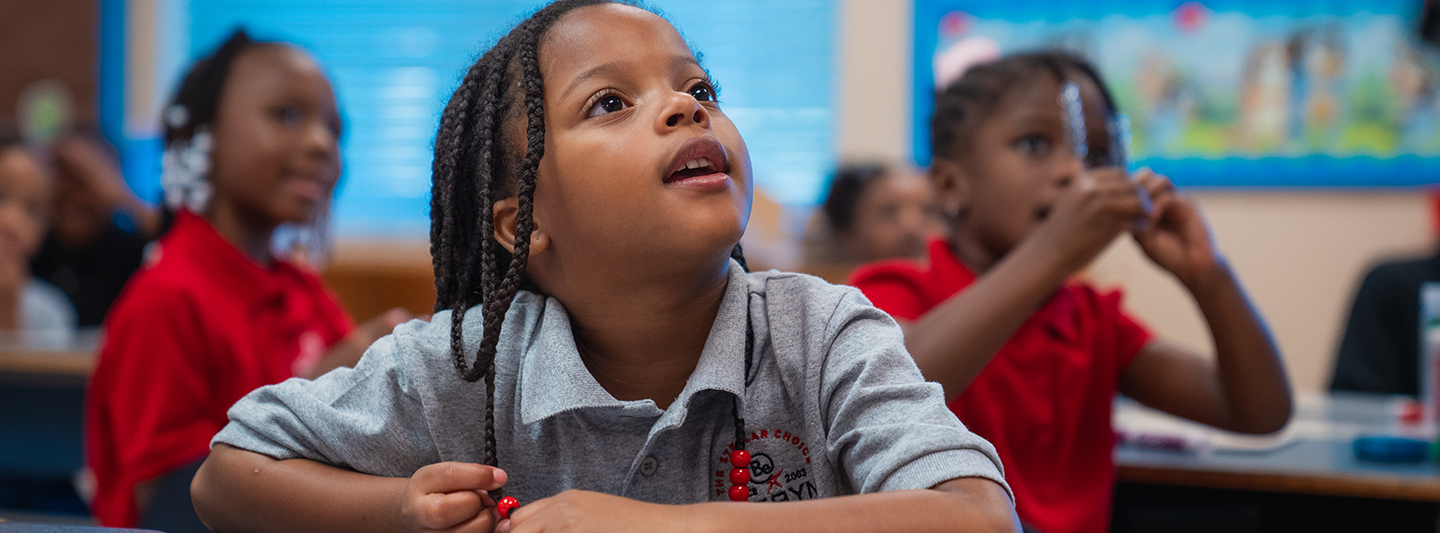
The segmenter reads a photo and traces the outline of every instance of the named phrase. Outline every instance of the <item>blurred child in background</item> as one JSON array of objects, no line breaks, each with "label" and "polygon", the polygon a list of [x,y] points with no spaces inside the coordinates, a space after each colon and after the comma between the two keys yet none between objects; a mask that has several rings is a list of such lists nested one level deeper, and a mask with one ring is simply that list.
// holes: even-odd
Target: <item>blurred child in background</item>
[{"label": "blurred child in background", "polygon": [[[159,229],[159,211],[135,197],[122,177],[114,150],[97,134],[78,131],[62,137],[52,145],[51,152],[55,173],[54,222],[31,265],[37,277],[47,280],[66,294],[75,307],[80,327],[98,327],[129,278],[140,266],[145,245]],[[117,223],[116,217],[122,217],[126,224]]]},{"label": "blurred child in background", "polygon": [[0,338],[24,342],[29,345],[61,346],[72,336],[75,329],[75,312],[67,297],[53,286],[32,276],[29,263],[50,223],[51,200],[54,193],[52,179],[43,163],[33,155],[14,133],[0,129]]},{"label": "blurred child in background", "polygon": [[1440,252],[1426,257],[1382,262],[1367,272],[1356,291],[1337,352],[1330,387],[1331,391],[1350,391],[1417,396],[1421,393],[1421,294],[1426,283],[1440,283]]},{"label": "blurred child in background", "polygon": [[813,220],[806,239],[806,270],[841,284],[854,267],[863,263],[896,258],[922,259],[927,242],[941,235],[944,229],[933,187],[925,175],[911,168],[868,162],[843,164],[831,179],[828,193],[817,216]]},{"label": "blurred child in background", "polygon": [[272,253],[272,236],[282,224],[312,225],[325,212],[340,174],[339,139],[342,128],[329,82],[310,55],[286,44],[254,41],[238,31],[212,54],[192,65],[164,116],[166,148],[162,180],[173,222],[147,257],[147,265],[130,280],[105,322],[106,331],[87,397],[87,461],[97,480],[93,511],[103,526],[141,526],[171,532],[204,530],[189,501],[189,481],[208,451],[210,439],[225,425],[227,408],[250,390],[294,376],[314,377],[334,367],[353,364],[369,344],[408,316],[395,311],[356,329],[319,277]]},{"label": "blurred child in background", "polygon": [[[951,239],[931,242],[928,266],[897,262],[861,268],[853,281],[879,307],[892,313],[906,328],[906,346],[927,378],[943,385],[952,410],[972,429],[996,444],[1016,497],[1017,511],[1026,524],[1046,533],[1107,532],[1114,484],[1112,402],[1117,391],[1158,409],[1231,431],[1262,434],[1280,430],[1291,414],[1290,394],[1282,363],[1263,323],[1215,245],[1198,208],[1164,177],[1145,170],[1130,177],[1111,151],[1115,106],[1097,72],[1081,59],[1057,52],[1013,56],[972,68],[938,95],[932,122],[933,177],[943,207],[953,222]],[[1084,282],[1070,281],[1117,236],[1128,231],[1153,262],[1174,275],[1192,295],[1207,323],[1217,349],[1213,360],[1159,340],[1122,310],[1119,293],[1102,293]],[[1058,98],[1065,82],[1077,83],[1089,147],[1081,160]]]}]

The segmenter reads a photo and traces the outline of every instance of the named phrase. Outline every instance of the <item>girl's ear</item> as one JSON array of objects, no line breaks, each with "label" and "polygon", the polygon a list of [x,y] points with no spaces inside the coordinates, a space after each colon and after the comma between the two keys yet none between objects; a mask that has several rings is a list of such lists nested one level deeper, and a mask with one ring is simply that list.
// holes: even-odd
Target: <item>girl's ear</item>
[{"label": "girl's ear", "polygon": [[930,169],[930,176],[940,203],[941,210],[952,219],[958,218],[968,209],[971,198],[971,188],[970,177],[961,165],[948,159],[940,157],[933,157]]},{"label": "girl's ear", "polygon": [[[518,197],[513,196],[496,202],[494,206],[493,222],[496,240],[509,252],[514,253],[515,238],[518,216]],[[529,256],[534,256],[543,252],[548,248],[549,240],[548,235],[536,221],[533,228],[530,238]]]}]

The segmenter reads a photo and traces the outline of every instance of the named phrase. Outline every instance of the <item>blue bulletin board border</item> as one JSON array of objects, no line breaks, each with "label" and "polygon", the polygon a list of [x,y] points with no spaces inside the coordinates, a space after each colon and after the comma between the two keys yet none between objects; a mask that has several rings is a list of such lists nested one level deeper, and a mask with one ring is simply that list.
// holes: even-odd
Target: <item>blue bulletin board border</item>
[{"label": "blue bulletin board border", "polygon": [[[1397,155],[1392,157],[1307,155],[1296,157],[1266,157],[1176,158],[1148,157],[1137,160],[1133,165],[1150,167],[1186,186],[1229,188],[1413,188],[1440,184],[1440,157]],[[928,165],[931,156],[929,121],[934,105],[932,56],[940,41],[938,29],[944,16],[953,11],[962,11],[975,18],[1027,22],[1060,23],[1077,19],[1098,20],[1111,15],[1146,16],[1171,13],[1186,2],[1174,1],[1075,1],[1011,0],[1000,2],[973,0],[914,0],[914,15],[912,156],[917,165]],[[1422,2],[1393,0],[1370,1],[1350,0],[1329,1],[1306,6],[1279,0],[1217,0],[1202,2],[1212,12],[1239,11],[1252,16],[1294,16],[1298,10],[1311,9],[1342,16],[1357,13],[1398,14],[1408,21],[1417,21]]]}]

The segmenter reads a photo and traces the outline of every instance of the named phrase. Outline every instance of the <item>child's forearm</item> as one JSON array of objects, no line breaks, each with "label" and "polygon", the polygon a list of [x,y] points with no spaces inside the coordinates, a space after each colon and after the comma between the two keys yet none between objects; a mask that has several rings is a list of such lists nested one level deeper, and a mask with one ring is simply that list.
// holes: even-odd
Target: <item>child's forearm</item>
[{"label": "child's forearm", "polygon": [[1225,429],[1250,433],[1270,433],[1283,428],[1291,413],[1291,394],[1280,355],[1262,319],[1247,297],[1234,273],[1225,261],[1221,260],[1186,283],[1208,325],[1215,345],[1217,370],[1228,424],[1216,424]]},{"label": "child's forearm", "polygon": [[409,480],[402,478],[385,478],[358,473],[304,459],[276,460],[267,456],[220,444],[215,447],[197,474],[192,486],[192,497],[197,513],[206,524],[216,531],[400,531],[406,529],[399,509]]},{"label": "child's forearm", "polygon": [[905,344],[926,379],[940,383],[944,389],[947,402],[953,400],[966,388],[1014,333],[1073,272],[1044,247],[1044,241],[1031,239],[1024,242],[958,295],[953,296],[917,321],[905,326]]},{"label": "child's forearm", "polygon": [[911,532],[984,532],[1019,531],[1018,522],[1007,494],[999,484],[983,478],[959,478],[941,484],[930,490],[909,490],[781,503],[715,502],[684,505],[666,505],[641,502],[617,496],[585,491],[567,491],[520,508],[496,530],[502,533],[533,531],[566,531],[575,533],[621,531],[640,532],[731,533],[739,528],[755,533],[906,531]]},{"label": "child's forearm", "polygon": [[1007,493],[997,483],[981,478],[962,478],[944,483],[932,490],[909,490],[774,504],[736,503],[714,503],[693,506],[694,532],[717,533],[736,531],[735,524],[745,524],[745,530],[753,532],[863,532],[886,531],[927,532],[984,532],[1019,531],[1020,527]]}]

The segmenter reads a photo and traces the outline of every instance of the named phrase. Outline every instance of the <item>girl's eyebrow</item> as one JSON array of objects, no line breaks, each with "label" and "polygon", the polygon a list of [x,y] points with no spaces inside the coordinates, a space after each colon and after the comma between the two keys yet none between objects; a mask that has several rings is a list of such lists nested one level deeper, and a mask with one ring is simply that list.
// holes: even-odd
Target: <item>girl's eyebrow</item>
[{"label": "girl's eyebrow", "polygon": [[1009,122],[1020,125],[1021,128],[1036,127],[1047,127],[1058,126],[1061,122],[1060,117],[1047,113],[1035,112],[1030,110],[1026,110],[1009,117]]},{"label": "girl's eyebrow", "polygon": [[[562,94],[561,99],[565,98],[583,83],[592,78],[608,75],[617,75],[624,70],[625,61],[617,61],[598,65],[583,72],[572,81]],[[693,65],[699,69],[699,64],[691,55],[676,55],[671,57],[670,62],[672,67]]]}]

